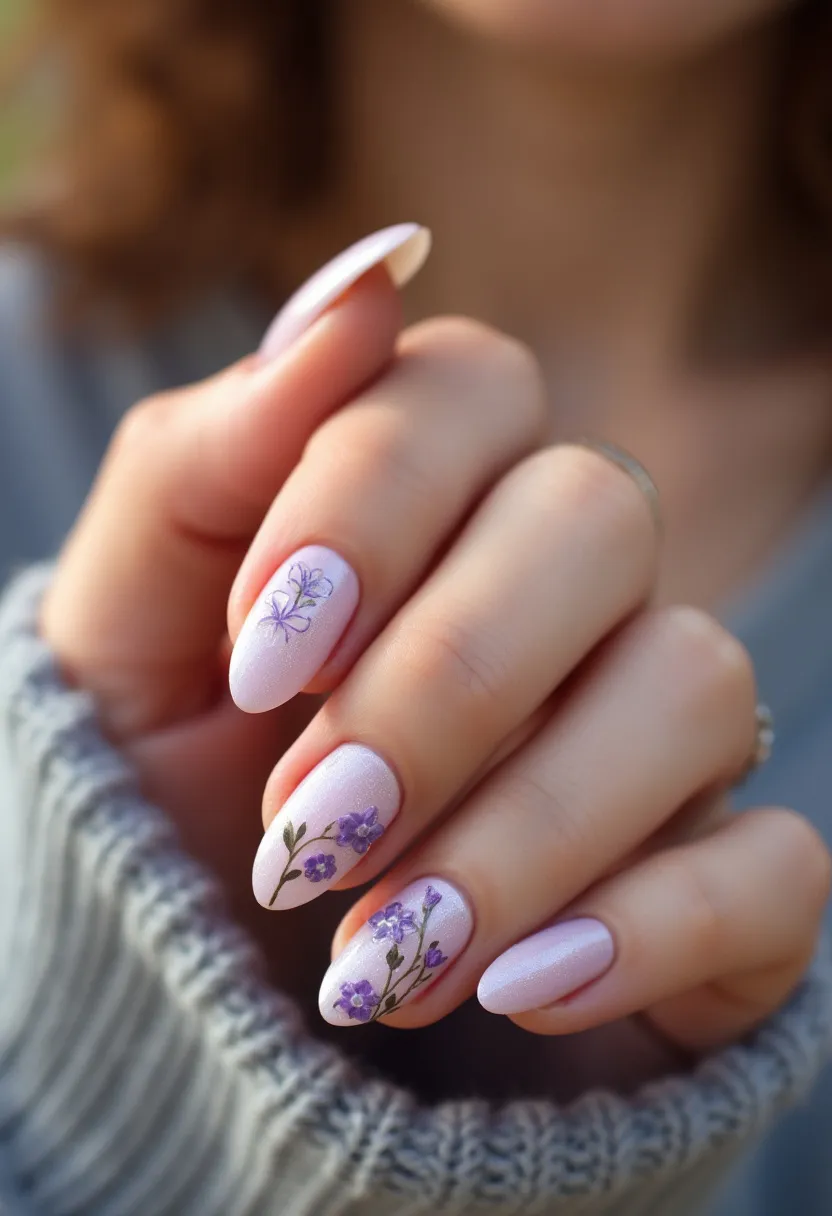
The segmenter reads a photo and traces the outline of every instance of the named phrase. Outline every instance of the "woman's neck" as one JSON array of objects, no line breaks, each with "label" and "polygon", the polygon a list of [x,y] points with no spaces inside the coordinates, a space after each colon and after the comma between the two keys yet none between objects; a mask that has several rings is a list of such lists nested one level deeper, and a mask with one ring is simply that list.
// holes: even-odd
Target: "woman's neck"
[{"label": "woman's neck", "polygon": [[343,25],[345,166],[350,213],[382,223],[399,213],[412,214],[435,230],[438,249],[413,298],[431,312],[436,306],[478,316],[544,349],[569,344],[659,347],[664,357],[683,340],[703,271],[756,186],[761,164],[762,121],[776,68],[769,32],[675,65],[602,67],[558,62],[467,36],[408,0],[349,0]]},{"label": "woman's neck", "polygon": [[[343,191],[309,227],[307,238],[327,245],[402,218],[417,219],[434,229],[436,252],[409,292],[411,317],[456,311],[476,317],[527,341],[537,351],[551,386],[554,436],[598,434],[629,447],[651,468],[662,492],[670,542],[664,595],[713,603],[731,592],[754,572],[799,512],[826,469],[832,444],[832,382],[826,367],[714,373],[690,360],[692,341],[716,269],[723,294],[732,286],[731,251],[746,250],[757,199],[764,197],[771,103],[779,72],[776,31],[770,27],[674,64],[586,64],[527,53],[462,34],[412,0],[347,0],[341,11]],[[310,249],[301,239],[296,247],[304,258]]]}]

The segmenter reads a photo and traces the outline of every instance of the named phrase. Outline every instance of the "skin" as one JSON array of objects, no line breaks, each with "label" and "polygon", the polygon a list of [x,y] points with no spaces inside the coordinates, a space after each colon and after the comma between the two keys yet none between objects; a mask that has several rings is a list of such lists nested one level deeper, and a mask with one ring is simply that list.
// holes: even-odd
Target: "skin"
[{"label": "skin", "polygon": [[[413,309],[428,318],[449,307],[491,323],[441,317],[403,330],[399,303],[383,271],[371,272],[275,365],[247,361],[208,383],[138,404],[122,424],[45,603],[42,628],[71,678],[96,694],[104,727],[135,758],[145,790],[176,817],[188,846],[222,876],[234,911],[267,944],[277,982],[302,993],[321,976],[307,961],[330,929],[320,901],[287,919],[253,910],[248,881],[260,798],[266,824],[301,778],[338,743],[355,739],[379,750],[398,771],[406,798],[393,828],[347,882],[375,881],[337,930],[335,949],[395,890],[424,872],[444,875],[466,892],[477,916],[473,942],[437,984],[392,1021],[412,1028],[441,1020],[473,992],[484,969],[506,946],[563,914],[599,916],[614,932],[617,960],[604,978],[569,1003],[513,1019],[541,1037],[613,1025],[636,1013],[672,1044],[693,1051],[735,1038],[780,1004],[807,966],[829,890],[829,856],[813,828],[790,808],[762,808],[729,823],[724,794],[753,751],[756,690],[748,656],[705,610],[759,568],[829,467],[828,368],[804,363],[721,378],[688,357],[700,276],[762,177],[758,138],[777,58],[763,3],[679,5],[678,24],[649,5],[612,4],[601,28],[576,4],[450,0],[420,7],[360,0],[341,49],[361,94],[344,99],[354,174],[297,235],[298,275],[310,271],[338,226],[372,228],[383,165],[386,203],[435,226],[441,247],[415,291]],[[222,693],[228,646],[265,581],[289,551],[313,541],[340,551],[360,574],[363,597],[352,626],[309,691],[331,694],[322,708],[243,717]],[[666,524],[663,547],[641,494],[619,468],[564,440],[585,432],[621,441],[645,461],[659,484]],[[512,616],[493,584],[496,570],[532,592]],[[430,88],[413,90],[425,65],[442,62]],[[449,159],[443,138],[467,152]],[[376,103],[397,88],[401,105]]]}]

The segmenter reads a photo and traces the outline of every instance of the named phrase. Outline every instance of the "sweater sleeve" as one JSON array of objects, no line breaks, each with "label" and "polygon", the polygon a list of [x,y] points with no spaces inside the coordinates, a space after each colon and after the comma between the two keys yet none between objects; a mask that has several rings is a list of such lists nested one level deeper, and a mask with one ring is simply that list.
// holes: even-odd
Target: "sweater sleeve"
[{"label": "sweater sleeve", "polygon": [[90,698],[64,686],[34,624],[48,570],[24,573],[5,595],[0,614],[0,1211],[37,1216],[425,1216],[436,1213],[540,1211],[554,1216],[701,1212],[704,1199],[738,1155],[809,1088],[827,1053],[831,1038],[832,980],[828,960],[820,956],[789,1004],[745,1042],[703,1061],[694,1073],[651,1084],[628,1100],[598,1090],[565,1107],[538,1101],[495,1107],[472,1101],[421,1107],[407,1092],[363,1073],[305,1031],[292,1004],[262,981],[256,949],[224,916],[214,882],[178,848],[173,829],[161,812],[141,799],[129,767],[99,734]]}]

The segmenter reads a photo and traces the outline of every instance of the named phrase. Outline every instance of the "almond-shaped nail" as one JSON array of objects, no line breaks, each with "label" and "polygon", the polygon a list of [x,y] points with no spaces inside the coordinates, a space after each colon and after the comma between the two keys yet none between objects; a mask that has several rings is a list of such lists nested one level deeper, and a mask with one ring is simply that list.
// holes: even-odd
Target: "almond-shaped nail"
[{"label": "almond-shaped nail", "polygon": [[613,938],[604,924],[594,918],[578,918],[551,926],[515,944],[496,959],[481,977],[477,994],[481,1005],[489,1012],[506,1015],[534,1010],[564,999],[603,975],[613,963],[615,952]]},{"label": "almond-shaped nail", "polygon": [[266,332],[260,347],[260,357],[267,361],[277,358],[341,296],[366,273],[381,262],[385,264],[396,287],[404,286],[418,272],[428,255],[431,243],[430,230],[414,223],[401,223],[376,232],[362,239],[339,254],[307,280],[284,305]]},{"label": "almond-shaped nail", "polygon": [[383,759],[372,750],[358,743],[342,744],[317,765],[297,787],[266,830],[253,865],[253,892],[260,905],[277,910],[296,907],[317,897],[355,867],[381,837],[398,812],[401,800],[398,779]]},{"label": "almond-shaped nail", "polygon": [[393,1012],[429,987],[466,946],[473,930],[473,916],[464,898],[456,888],[442,879],[431,877],[412,883],[370,917],[328,969],[321,986],[319,1001],[320,1012],[326,1021],[337,1026],[367,1024]]},{"label": "almond-shaped nail", "polygon": [[291,554],[278,569],[258,597],[244,622],[233,649],[229,669],[229,682],[232,698],[241,710],[253,713],[264,712],[285,703],[303,689],[326,661],[353,616],[359,597],[359,580],[352,567],[334,551],[322,546],[310,545]]}]

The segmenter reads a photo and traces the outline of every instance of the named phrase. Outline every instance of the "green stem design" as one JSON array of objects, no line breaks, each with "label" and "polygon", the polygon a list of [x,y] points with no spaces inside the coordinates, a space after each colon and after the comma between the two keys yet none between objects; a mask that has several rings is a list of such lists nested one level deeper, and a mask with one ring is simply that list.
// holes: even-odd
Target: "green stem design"
[{"label": "green stem design", "polygon": [[[298,840],[296,836],[294,846],[289,851],[288,857],[277,885],[269,902],[269,908],[273,905],[280,891],[287,881],[292,864],[301,851],[309,845],[325,841],[336,841],[337,837],[329,834],[335,825],[335,820],[325,828],[324,833],[316,837],[310,838],[303,836]],[[301,833],[305,828],[305,822],[299,826]]]},{"label": "green stem design", "polygon": [[[427,909],[423,908],[423,917],[420,927],[416,953],[408,969],[393,983],[393,975],[396,968],[388,963],[388,975],[379,1000],[368,1022],[374,1022],[384,1015],[392,1012],[403,1003],[403,1002],[417,986],[431,978],[431,974],[426,974],[426,965],[422,956],[427,927],[433,907]],[[414,981],[404,992],[399,994],[389,1008],[385,1008],[385,1002],[391,994],[395,994],[406,979],[415,972],[419,973]]]}]

